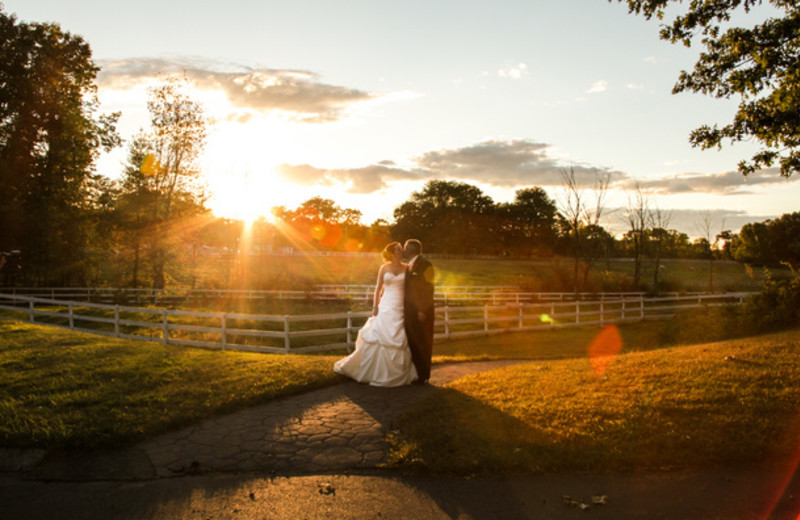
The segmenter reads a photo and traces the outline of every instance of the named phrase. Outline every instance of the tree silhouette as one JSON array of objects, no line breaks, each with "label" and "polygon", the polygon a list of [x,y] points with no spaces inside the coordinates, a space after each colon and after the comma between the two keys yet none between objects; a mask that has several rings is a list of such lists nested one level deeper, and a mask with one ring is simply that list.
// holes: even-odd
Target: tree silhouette
[{"label": "tree silhouette", "polygon": [[86,218],[85,206],[95,159],[101,150],[108,150],[120,143],[114,127],[119,114],[101,116],[97,114],[98,103],[94,81],[98,70],[92,59],[90,48],[81,37],[65,32],[56,24],[21,23],[12,15],[6,15],[0,3],[0,202],[0,250],[21,250],[21,277],[29,283],[62,284],[85,282],[88,254],[92,247],[91,219]]}]

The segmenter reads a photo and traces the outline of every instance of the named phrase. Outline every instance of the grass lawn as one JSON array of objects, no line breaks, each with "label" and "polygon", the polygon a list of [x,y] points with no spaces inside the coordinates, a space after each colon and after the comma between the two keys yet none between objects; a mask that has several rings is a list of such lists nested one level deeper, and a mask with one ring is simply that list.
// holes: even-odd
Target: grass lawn
[{"label": "grass lawn", "polygon": [[[125,445],[183,425],[283,396],[333,384],[343,379],[332,372],[332,363],[346,353],[303,355],[275,355],[212,351],[153,343],[114,339],[8,320],[0,321],[0,447],[78,448]],[[598,329],[581,329],[475,338],[437,345],[435,362],[512,358],[542,359],[586,356],[586,348]],[[635,327],[625,329],[625,336],[636,337]]]},{"label": "grass lawn", "polygon": [[119,340],[0,319],[0,447],[78,448],[125,445],[176,427],[192,423],[213,415],[268,401],[275,398],[336,383],[341,378],[332,372],[332,365],[337,356],[274,355],[210,351],[154,343]]},{"label": "grass lawn", "polygon": [[390,437],[392,447],[391,466],[413,468],[428,472],[461,474],[575,470],[600,471],[693,467],[762,462],[794,455],[800,447],[800,333],[793,331],[722,342],[605,356],[529,363],[463,378],[418,403],[398,420]]},{"label": "grass lawn", "polygon": [[[502,359],[526,359],[541,360],[586,357],[589,347],[602,329],[595,326],[586,327],[501,334],[489,336],[481,336],[436,343],[434,347],[434,363]],[[651,322],[641,322],[624,325],[618,328],[621,341],[620,352],[633,352],[663,348],[658,337],[658,325]]]}]

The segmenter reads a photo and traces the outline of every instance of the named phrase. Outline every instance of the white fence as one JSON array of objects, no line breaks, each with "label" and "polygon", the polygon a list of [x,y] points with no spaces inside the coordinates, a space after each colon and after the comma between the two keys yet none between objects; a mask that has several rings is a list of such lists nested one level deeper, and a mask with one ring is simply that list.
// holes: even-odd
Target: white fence
[{"label": "white fence", "polygon": [[[370,312],[356,312],[295,316],[283,316],[160,309],[61,300],[19,295],[0,294],[0,309],[13,318],[100,335],[197,347],[278,353],[301,353],[352,348],[358,331],[369,316]],[[748,293],[717,294],[647,298],[643,296],[598,299],[593,301],[560,301],[472,306],[437,306],[435,336],[437,340],[520,331],[605,324],[671,317],[677,310],[715,305],[741,304]]]}]

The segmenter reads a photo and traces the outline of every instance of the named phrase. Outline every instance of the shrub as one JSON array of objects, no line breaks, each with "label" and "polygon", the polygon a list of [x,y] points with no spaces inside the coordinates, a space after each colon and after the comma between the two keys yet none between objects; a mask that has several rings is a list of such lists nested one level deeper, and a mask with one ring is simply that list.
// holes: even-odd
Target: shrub
[{"label": "shrub", "polygon": [[766,332],[800,325],[800,274],[791,269],[791,277],[783,279],[775,279],[768,271],[761,292],[748,299],[744,309],[748,317],[756,329],[754,332]]},{"label": "shrub", "polygon": [[661,323],[656,332],[657,339],[664,344],[676,344],[696,342],[709,342],[777,331],[788,328],[800,326],[800,275],[795,273],[789,278],[775,279],[768,273],[760,292],[749,297],[743,305],[733,305],[686,310],[676,314],[675,318]]}]

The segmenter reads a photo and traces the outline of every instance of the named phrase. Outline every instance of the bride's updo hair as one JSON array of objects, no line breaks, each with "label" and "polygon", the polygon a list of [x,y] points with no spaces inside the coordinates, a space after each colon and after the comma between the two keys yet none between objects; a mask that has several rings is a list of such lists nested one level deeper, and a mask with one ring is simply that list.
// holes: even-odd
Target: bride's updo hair
[{"label": "bride's updo hair", "polygon": [[383,258],[387,262],[391,262],[394,257],[394,251],[397,246],[403,247],[399,242],[392,242],[387,244],[381,253]]}]

